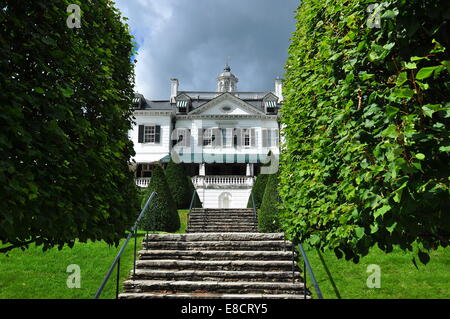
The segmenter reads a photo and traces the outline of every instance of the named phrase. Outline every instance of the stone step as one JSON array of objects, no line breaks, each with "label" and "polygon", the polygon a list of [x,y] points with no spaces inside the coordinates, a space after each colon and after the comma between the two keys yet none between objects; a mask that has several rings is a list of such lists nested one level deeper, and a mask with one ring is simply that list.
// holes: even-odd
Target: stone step
[{"label": "stone step", "polygon": [[188,228],[186,231],[186,233],[195,233],[204,232],[206,233],[211,232],[215,232],[219,231],[224,232],[243,232],[255,231],[258,229],[254,228],[247,228],[237,229],[233,227],[231,228],[217,228],[207,229],[203,228],[193,229]]},{"label": "stone step", "polygon": [[139,255],[141,260],[160,259],[171,259],[194,260],[292,260],[292,252],[288,251],[261,251],[225,250],[204,250],[206,251],[198,250],[140,250]]},{"label": "stone step", "polygon": [[167,259],[159,259],[157,260],[140,260],[136,261],[136,267],[141,269],[145,268],[150,269],[190,270],[224,270],[243,271],[248,270],[271,271],[292,271],[292,260],[273,260],[269,261],[253,260],[189,260]]},{"label": "stone step", "polygon": [[181,280],[204,281],[236,281],[240,280],[247,281],[278,282],[292,282],[293,277],[295,282],[301,281],[301,277],[300,272],[284,271],[273,271],[269,272],[261,271],[215,271],[193,270],[185,270],[171,271],[156,269],[136,269],[135,275],[132,276],[132,279],[163,280]]},{"label": "stone step", "polygon": [[254,213],[209,213],[192,213],[192,212],[187,215],[191,218],[192,217],[221,217],[219,218],[227,217],[234,218],[243,217],[250,218],[250,217],[254,218]]},{"label": "stone step", "polygon": [[233,221],[228,219],[217,219],[211,220],[199,219],[189,220],[189,224],[197,223],[214,224],[231,224],[229,223],[236,224],[257,224],[257,222],[252,219],[242,219]]},{"label": "stone step", "polygon": [[229,241],[227,240],[219,241],[169,241],[157,240],[159,241],[143,241],[143,249],[156,249],[195,250],[248,250],[271,251],[291,251],[292,247],[291,241],[277,240],[244,241]]},{"label": "stone step", "polygon": [[[119,299],[242,299],[246,300],[257,299],[304,299],[303,293],[299,294],[228,294],[206,293],[177,293],[173,294],[167,293],[156,293],[143,292],[139,293],[123,293],[119,294]],[[307,299],[312,298],[307,293]]]},{"label": "stone step", "polygon": [[248,231],[256,231],[258,226],[254,225],[235,225],[225,224],[223,225],[190,225],[189,224],[188,229],[193,230],[197,230],[197,232],[201,232],[202,228],[206,231],[212,231],[215,229],[220,232],[225,231],[230,231],[234,229],[237,231],[242,231],[246,229],[248,229]]},{"label": "stone step", "polygon": [[135,292],[152,292],[175,293],[185,292],[194,293],[227,293],[252,294],[256,293],[263,294],[302,294],[304,287],[304,283],[268,282],[243,282],[245,281],[233,282],[203,281],[169,281],[147,280],[128,280],[124,282],[124,291],[128,293]]},{"label": "stone step", "polygon": [[284,236],[283,233],[258,233],[254,232],[242,233],[219,233],[206,233],[184,234],[148,234],[144,237],[144,241],[149,241],[153,242],[158,241],[222,241],[257,241],[280,240],[284,240]]},{"label": "stone step", "polygon": [[193,208],[192,207],[191,212],[216,212],[220,213],[233,212],[252,212],[253,210],[253,208]]}]

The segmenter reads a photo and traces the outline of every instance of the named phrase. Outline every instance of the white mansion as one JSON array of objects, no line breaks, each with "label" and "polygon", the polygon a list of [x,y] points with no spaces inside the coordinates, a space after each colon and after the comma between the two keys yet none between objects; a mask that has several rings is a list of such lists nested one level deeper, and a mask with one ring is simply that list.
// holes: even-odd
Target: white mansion
[{"label": "white mansion", "polygon": [[[149,100],[140,94],[136,94],[134,115],[136,124],[129,134],[135,146],[136,178],[137,186],[147,187],[153,165],[171,161],[183,162],[186,173],[190,175],[204,208],[246,208],[255,176],[268,171],[268,167],[278,169],[279,133],[278,110],[283,100],[281,79],[275,80],[275,92],[243,92],[237,91],[238,78],[233,75],[228,64],[217,78],[217,92],[193,91],[180,91],[178,79],[171,79],[171,94],[169,100]],[[271,165],[261,166],[267,162]]]}]

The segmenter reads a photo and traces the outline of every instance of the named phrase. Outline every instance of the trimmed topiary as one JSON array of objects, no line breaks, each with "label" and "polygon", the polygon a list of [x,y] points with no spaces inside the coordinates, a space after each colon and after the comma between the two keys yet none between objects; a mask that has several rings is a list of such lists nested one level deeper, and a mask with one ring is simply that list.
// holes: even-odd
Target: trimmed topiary
[{"label": "trimmed topiary", "polygon": [[190,202],[192,193],[190,190],[189,184],[182,164],[180,163],[178,164],[170,160],[165,170],[166,179],[173,198],[175,202],[178,209],[185,209],[189,207]]},{"label": "trimmed topiary", "polygon": [[[259,175],[258,175],[252,189],[251,194],[253,194],[256,209],[260,209],[262,201],[267,182],[268,179],[270,175],[268,174],[261,174]],[[247,208],[253,208],[253,205],[252,196],[250,195],[247,206]]]},{"label": "trimmed topiary", "polygon": [[142,204],[143,206],[153,191],[157,191],[157,195],[153,200],[146,212],[141,222],[141,229],[148,231],[155,231],[174,232],[178,230],[180,226],[180,220],[175,203],[170,192],[163,169],[159,166],[156,166],[152,172],[152,176],[147,189],[147,193]]},{"label": "trimmed topiary", "polygon": [[261,232],[276,232],[280,231],[280,226],[278,214],[278,206],[280,202],[279,196],[278,189],[279,178],[278,173],[274,174],[268,175],[267,181],[264,193],[262,200],[261,206],[258,213],[258,227]]}]

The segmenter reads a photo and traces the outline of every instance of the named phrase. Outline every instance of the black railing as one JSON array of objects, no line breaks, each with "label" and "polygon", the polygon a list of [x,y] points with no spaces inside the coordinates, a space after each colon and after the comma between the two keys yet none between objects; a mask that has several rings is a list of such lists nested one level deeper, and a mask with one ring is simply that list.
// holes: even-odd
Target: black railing
[{"label": "black railing", "polygon": [[118,300],[119,287],[120,277],[120,263],[121,257],[128,243],[133,235],[135,239],[134,243],[134,254],[133,271],[133,275],[135,275],[136,267],[136,257],[137,235],[137,231],[139,224],[141,220],[148,208],[153,199],[157,194],[156,192],[153,192],[148,199],[144,207],[141,211],[134,225],[126,239],[109,269],[101,284],[94,297],[94,299],[98,299],[102,292],[117,264],[116,289],[115,295]]},{"label": "black railing", "polygon": [[323,299],[323,295],[322,294],[319,286],[317,282],[312,268],[308,258],[307,255],[306,251],[304,250],[303,245],[299,242],[298,246],[303,258],[303,267],[304,287],[304,297],[306,300],[307,296],[307,291],[306,287],[307,281],[307,270],[309,274],[317,295],[318,299]]},{"label": "black railing", "polygon": [[251,195],[253,210],[253,212],[255,223],[257,223],[257,213],[254,199],[253,192],[254,191],[251,191]]}]

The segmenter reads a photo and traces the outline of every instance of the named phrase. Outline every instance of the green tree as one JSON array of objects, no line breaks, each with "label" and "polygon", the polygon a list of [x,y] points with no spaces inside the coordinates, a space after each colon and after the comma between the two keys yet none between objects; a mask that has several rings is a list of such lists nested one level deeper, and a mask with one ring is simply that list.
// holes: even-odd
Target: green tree
[{"label": "green tree", "polygon": [[[75,241],[103,240],[110,244],[117,244],[134,221],[139,205],[133,174],[129,171],[130,157],[134,155],[133,146],[127,135],[132,123],[132,104],[134,80],[134,67],[130,60],[134,50],[128,26],[122,22],[120,14],[110,1],[100,0],[93,5],[80,0],[60,1],[35,0],[31,1],[4,0],[0,5],[0,208],[0,253],[35,242],[45,249],[55,246],[73,245]],[[68,5],[74,3],[82,7],[81,28],[70,28],[66,25]]]},{"label": "green tree", "polygon": [[172,196],[163,170],[161,166],[156,166],[152,171],[152,176],[147,189],[147,193],[142,204],[144,205],[149,196],[154,192],[158,194],[153,200],[141,221],[141,228],[148,231],[153,231],[176,232],[180,227],[180,221],[175,202]]},{"label": "green tree", "polygon": [[[268,174],[259,174],[256,179],[254,185],[253,185],[251,193],[253,196],[255,204],[255,208],[258,209],[262,206],[261,205],[267,181],[270,175]],[[247,208],[253,208],[253,205],[252,196],[250,196],[248,201]]]},{"label": "green tree", "polygon": [[281,115],[286,143],[281,158],[280,192],[283,203],[282,215],[283,225],[289,237],[323,249],[333,249],[338,257],[344,256],[356,262],[376,244],[388,253],[397,245],[403,249],[417,251],[420,260],[425,263],[429,260],[428,250],[448,245],[450,236],[449,158],[450,146],[449,132],[450,104],[450,39],[448,26],[450,22],[450,2],[446,0],[388,1],[378,5],[368,0],[349,1],[343,0],[302,0],[297,15],[297,29],[293,36],[286,65],[286,78],[284,84],[285,103]]},{"label": "green tree", "polygon": [[279,173],[268,175],[267,181],[262,200],[261,206],[258,212],[258,227],[261,232],[275,232],[280,231],[279,208],[280,202],[280,198],[278,190],[279,184]]},{"label": "green tree", "polygon": [[192,193],[190,189],[188,181],[182,163],[175,163],[172,161],[170,161],[165,169],[165,173],[169,188],[177,206],[177,208],[181,209],[185,209],[189,207],[190,202]]}]

